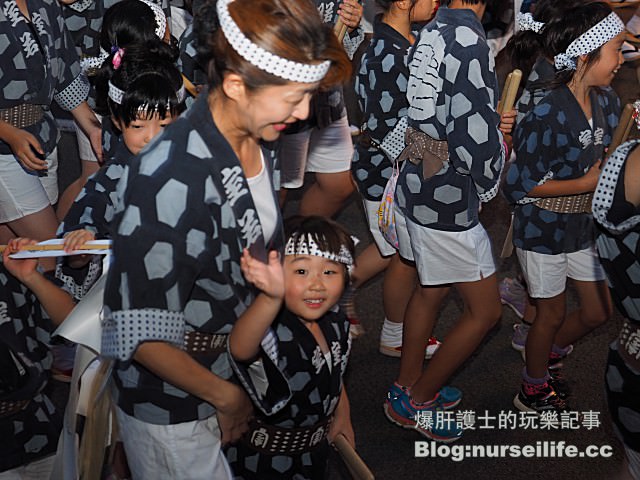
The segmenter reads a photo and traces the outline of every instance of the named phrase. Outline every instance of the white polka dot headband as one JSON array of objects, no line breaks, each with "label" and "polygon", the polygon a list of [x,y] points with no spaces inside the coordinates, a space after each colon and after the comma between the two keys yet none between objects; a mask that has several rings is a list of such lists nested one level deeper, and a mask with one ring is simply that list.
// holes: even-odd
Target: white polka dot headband
[{"label": "white polka dot headband", "polygon": [[340,250],[337,254],[332,252],[326,251],[321,249],[311,235],[302,236],[294,234],[289,239],[285,247],[285,256],[290,255],[307,255],[323,257],[323,258],[343,264],[349,268],[353,265],[353,259],[349,250],[345,245],[341,245]]},{"label": "white polka dot headband", "polygon": [[546,23],[536,21],[531,13],[518,13],[516,17],[519,29],[523,31],[532,31],[535,33],[539,33],[544,27]]},{"label": "white polka dot headband", "polygon": [[[116,86],[110,81],[108,83],[108,95],[111,100],[117,104],[120,105],[122,102],[125,92]],[[182,103],[186,95],[184,84],[182,84],[180,88],[176,92],[176,96],[178,103]]]},{"label": "white polka dot headband", "polygon": [[572,42],[564,53],[557,54],[554,58],[555,67],[559,70],[569,69],[574,71],[577,67],[576,58],[582,55],[588,54],[600,47],[624,31],[625,27],[623,22],[616,13],[612,12],[610,14],[579,37]]},{"label": "white polka dot headband", "polygon": [[233,0],[217,0],[217,12],[221,28],[228,42],[237,53],[246,60],[261,70],[287,80],[304,83],[314,83],[323,79],[330,67],[331,61],[325,61],[319,64],[308,64],[292,61],[281,57],[270,52],[255,44],[244,35],[229,13],[228,5]]},{"label": "white polka dot headband", "polygon": [[150,7],[154,14],[155,18],[156,26],[155,33],[160,39],[164,38],[167,25],[167,20],[165,15],[163,11],[160,6],[150,0],[139,0],[141,1]]}]

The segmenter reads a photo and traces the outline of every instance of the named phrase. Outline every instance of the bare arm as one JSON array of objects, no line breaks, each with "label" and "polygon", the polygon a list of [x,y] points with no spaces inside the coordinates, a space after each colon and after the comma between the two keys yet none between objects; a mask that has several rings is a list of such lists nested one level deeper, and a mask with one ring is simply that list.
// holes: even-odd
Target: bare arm
[{"label": "bare arm", "polygon": [[600,169],[601,161],[598,161],[589,169],[585,175],[579,178],[567,180],[549,180],[541,185],[534,187],[527,195],[531,197],[551,197],[571,195],[593,192],[595,190],[600,173]]},{"label": "bare arm", "polygon": [[80,127],[90,140],[92,148],[100,163],[102,163],[102,127],[95,114],[86,101],[84,101],[71,111],[74,118]]},{"label": "bare arm", "polygon": [[236,441],[247,428],[248,420],[252,412],[252,406],[246,393],[239,387],[217,376],[201,365],[185,352],[165,342],[145,342],[138,347],[134,356],[135,360],[166,381],[185,391],[206,401],[216,407],[218,420],[222,435],[222,444]]},{"label": "bare arm", "polygon": [[10,240],[7,248],[3,251],[3,262],[6,269],[15,277],[35,294],[43,308],[47,312],[53,323],[57,326],[68,316],[75,306],[73,299],[68,293],[49,280],[36,270],[38,259],[28,259],[16,260],[9,257],[10,254],[17,252],[22,245],[31,245],[37,243],[35,240],[20,238]]}]

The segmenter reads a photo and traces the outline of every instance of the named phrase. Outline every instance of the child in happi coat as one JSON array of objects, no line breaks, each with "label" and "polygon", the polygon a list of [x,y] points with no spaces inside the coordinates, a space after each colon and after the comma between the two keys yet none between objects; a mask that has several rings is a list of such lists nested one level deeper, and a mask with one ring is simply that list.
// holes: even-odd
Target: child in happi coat
[{"label": "child in happi coat", "polygon": [[343,382],[350,347],[349,321],[336,305],[349,279],[349,271],[353,264],[354,246],[349,234],[338,224],[322,217],[295,217],[285,224],[288,232],[283,268],[277,252],[271,252],[268,265],[255,259],[245,250],[241,267],[245,277],[262,290],[254,303],[238,320],[229,336],[229,350],[234,368],[257,408],[257,414],[243,438],[226,452],[236,479],[271,479],[288,478],[323,479],[326,474],[329,444],[341,432],[353,446],[354,438],[349,412],[349,405]]},{"label": "child in happi coat", "polygon": [[[611,304],[605,282],[605,277],[594,247],[593,222],[590,213],[591,194],[594,190],[600,173],[600,163],[617,122],[620,107],[618,97],[608,87],[623,60],[620,51],[624,37],[624,24],[605,2],[593,2],[567,11],[564,20],[545,27],[545,42],[553,53],[557,72],[546,96],[517,125],[515,135],[516,161],[509,167],[504,188],[505,194],[514,207],[513,239],[519,262],[527,282],[529,294],[536,302],[536,316],[526,342],[526,366],[522,373],[522,386],[513,403],[519,409],[525,411],[567,410],[567,384],[560,374],[561,364],[569,345],[606,321],[611,313]],[[566,314],[566,278],[573,279],[579,298],[579,309]]]}]

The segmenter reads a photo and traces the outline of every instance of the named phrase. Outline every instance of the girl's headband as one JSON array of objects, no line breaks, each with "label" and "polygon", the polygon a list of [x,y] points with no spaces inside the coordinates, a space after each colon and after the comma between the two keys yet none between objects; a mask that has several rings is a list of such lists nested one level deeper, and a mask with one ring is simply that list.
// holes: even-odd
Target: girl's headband
[{"label": "girl's headband", "polygon": [[160,6],[150,0],[139,0],[141,1],[150,7],[154,14],[155,18],[156,26],[155,33],[160,39],[164,38],[167,25],[167,20],[165,15],[163,11]]},{"label": "girl's headband", "polygon": [[566,52],[557,54],[554,58],[555,67],[559,70],[569,69],[574,71],[577,67],[576,58],[582,55],[588,54],[600,47],[624,31],[625,27],[624,23],[616,13],[611,12],[608,16],[592,27],[572,42],[568,47]]},{"label": "girl's headband", "polygon": [[544,27],[546,23],[536,21],[531,13],[521,13],[519,12],[516,17],[519,29],[522,31],[532,31],[539,34]]},{"label": "girl's headband", "polygon": [[289,239],[285,247],[284,255],[304,255],[319,256],[329,260],[344,264],[349,269],[353,264],[353,259],[349,250],[345,245],[341,245],[339,253],[335,253],[327,251],[321,249],[311,235],[301,236],[293,234]]},{"label": "girl's headband", "polygon": [[[125,93],[126,92],[117,87],[110,81],[108,83],[108,95],[110,99],[114,102],[119,105],[121,104]],[[182,103],[186,95],[184,84],[183,83],[177,91],[176,90],[176,95],[178,103]]]},{"label": "girl's headband", "polygon": [[318,64],[308,64],[296,62],[283,58],[268,51],[257,45],[244,35],[229,13],[228,5],[233,0],[217,0],[217,12],[221,28],[225,37],[234,50],[243,58],[261,70],[290,81],[305,83],[314,83],[323,79],[330,67],[331,62],[327,60]]}]

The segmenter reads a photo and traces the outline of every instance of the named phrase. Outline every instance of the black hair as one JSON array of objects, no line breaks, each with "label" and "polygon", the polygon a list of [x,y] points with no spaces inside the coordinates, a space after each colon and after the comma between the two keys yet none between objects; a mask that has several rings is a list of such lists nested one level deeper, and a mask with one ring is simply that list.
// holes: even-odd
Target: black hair
[{"label": "black hair", "polygon": [[184,108],[184,102],[178,99],[177,93],[182,85],[182,77],[171,57],[167,53],[165,44],[156,42],[150,45],[132,45],[126,50],[119,68],[115,70],[110,80],[113,85],[124,92],[120,105],[108,97],[108,91],[100,93],[107,96],[106,102],[109,108],[109,113],[119,122],[127,126],[142,114],[145,118],[149,118],[157,113],[162,119],[168,115],[177,116]]},{"label": "black hair", "polygon": [[[313,3],[305,1],[273,0],[235,0],[229,4],[229,13],[242,32],[253,42],[270,52],[293,61],[303,63],[317,63],[327,60],[332,61],[332,67],[321,83],[322,86],[342,83],[350,77],[351,64],[330,26],[323,24]],[[221,85],[225,73],[232,72],[241,76],[248,90],[254,90],[269,85],[286,85],[288,81],[257,68],[238,54],[227,41],[219,24],[215,0],[203,0],[194,18],[194,27],[199,64],[207,66],[210,91]]]},{"label": "black hair", "polygon": [[[304,245],[309,237],[317,244],[320,249],[336,255],[340,254],[342,247],[346,247],[353,259],[355,259],[355,248],[354,243],[350,235],[342,225],[328,218],[320,216],[294,216],[285,220],[285,235],[288,241],[292,240],[297,250],[299,245]],[[349,274],[345,265],[345,285],[349,284]]]},{"label": "black hair", "polygon": [[534,20],[546,24],[539,33],[529,30],[522,30],[513,35],[506,45],[507,52],[510,58],[513,68],[519,68],[523,73],[524,79],[528,78],[530,72],[537,59],[542,55],[549,57],[544,50],[544,39],[546,26],[554,21],[564,19],[564,13],[574,7],[583,3],[583,0],[538,0],[535,4],[535,9],[533,13]]},{"label": "black hair", "polygon": [[[584,4],[580,4],[565,12],[562,18],[552,22],[545,28],[544,42],[544,50],[551,57],[564,52],[572,42],[609,15],[613,11],[607,3],[601,2],[591,2]],[[555,78],[545,87],[552,89],[569,83],[575,76],[577,70],[569,69],[564,69],[556,72]],[[600,58],[601,46],[588,54],[584,68],[588,68]]]},{"label": "black hair", "polygon": [[113,58],[119,49],[124,49],[125,53],[134,45],[143,45],[154,52],[171,59],[174,63],[180,55],[176,45],[168,45],[156,35],[155,30],[157,26],[154,13],[148,5],[139,0],[122,0],[112,6],[105,12],[101,34],[100,42],[102,49],[110,54],[97,71],[93,81],[96,91],[96,113],[104,116],[110,114],[110,109],[107,101],[108,83],[114,73]]},{"label": "black hair", "polygon": [[[470,5],[485,4],[489,5],[494,0],[462,0],[463,3],[466,4]],[[448,6],[451,4],[453,0],[441,0],[441,4],[444,6]]]}]

